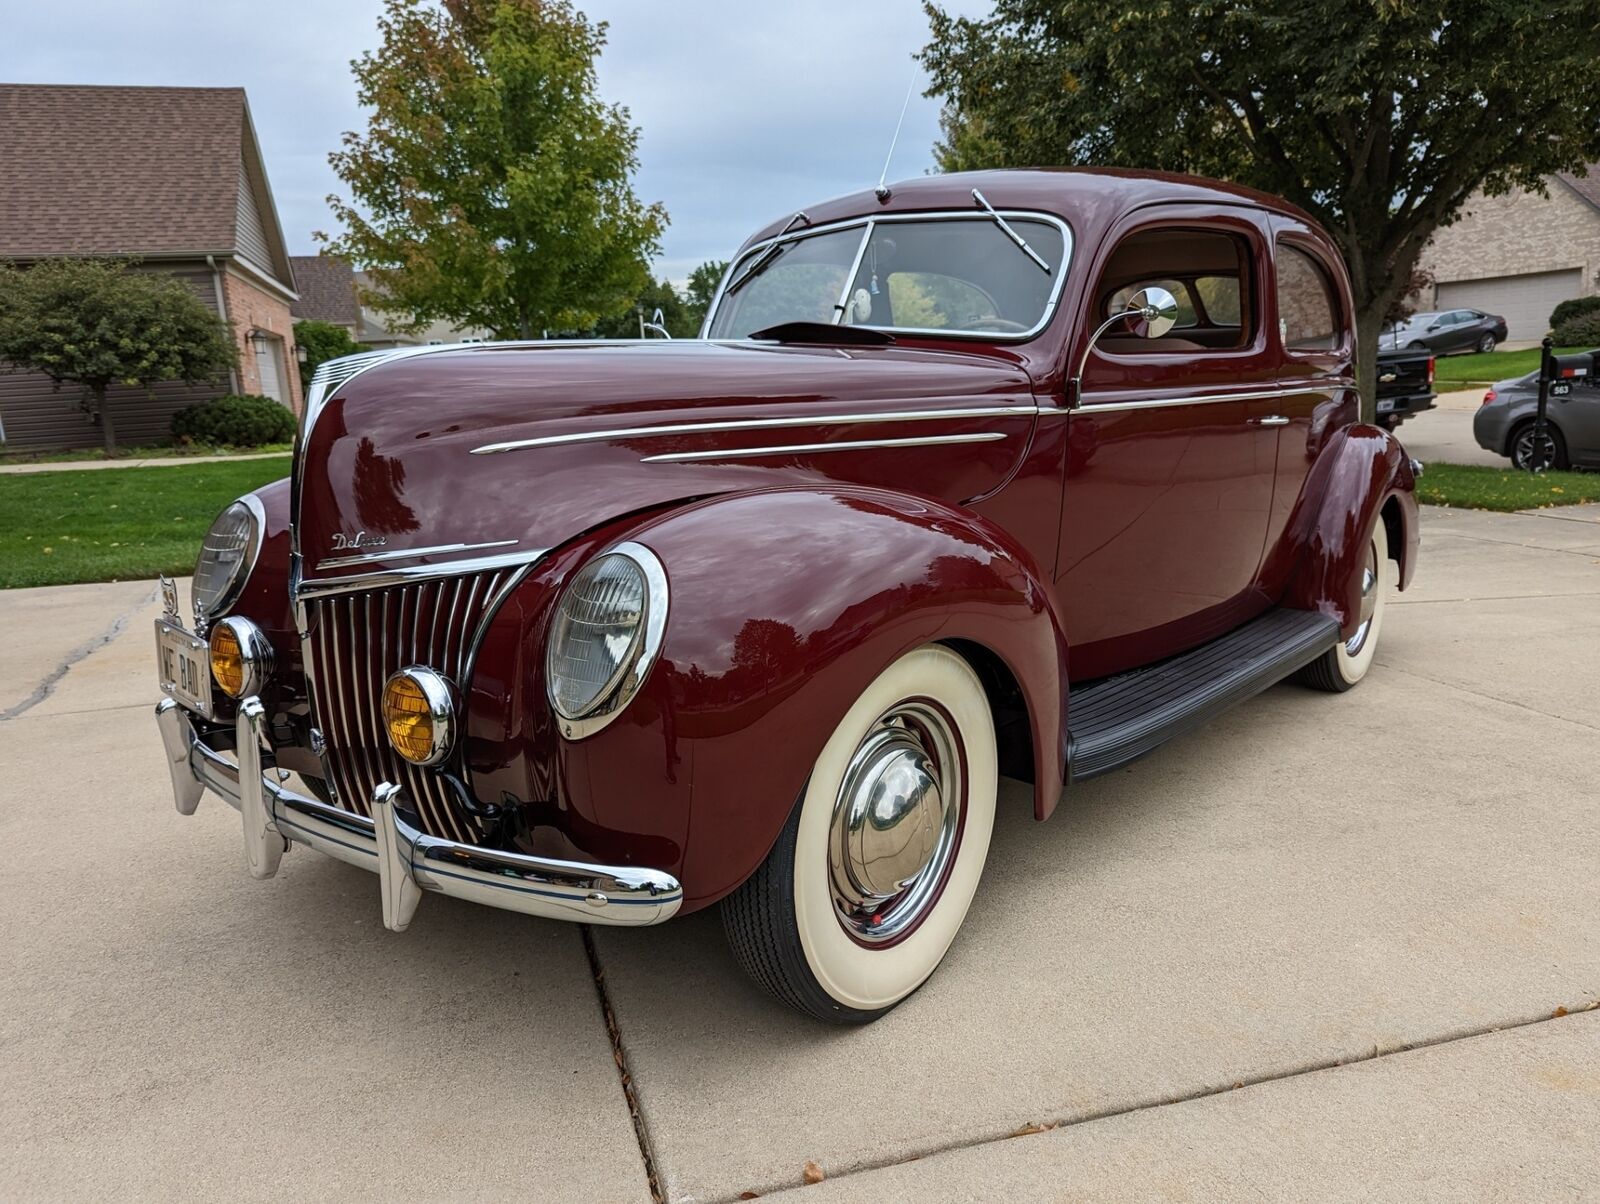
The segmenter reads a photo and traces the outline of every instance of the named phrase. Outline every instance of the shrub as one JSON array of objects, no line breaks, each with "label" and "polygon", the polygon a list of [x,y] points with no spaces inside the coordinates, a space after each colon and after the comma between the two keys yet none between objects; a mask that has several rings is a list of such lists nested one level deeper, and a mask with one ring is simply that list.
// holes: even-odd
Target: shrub
[{"label": "shrub", "polygon": [[174,414],[171,425],[174,436],[181,441],[240,447],[252,447],[293,441],[297,423],[290,410],[281,403],[267,397],[254,395],[228,395],[217,399],[182,409]]},{"label": "shrub", "polygon": [[1558,302],[1550,317],[1550,325],[1552,329],[1559,328],[1570,319],[1591,313],[1600,313],[1600,294],[1596,295],[1569,299]]},{"label": "shrub", "polygon": [[1553,338],[1556,346],[1591,348],[1600,346],[1600,305],[1590,310],[1567,318],[1553,330]]},{"label": "shrub", "polygon": [[326,321],[307,319],[295,323],[293,327],[296,345],[306,351],[306,359],[299,364],[304,389],[308,389],[317,366],[328,360],[362,351],[363,347],[355,341],[344,327]]}]

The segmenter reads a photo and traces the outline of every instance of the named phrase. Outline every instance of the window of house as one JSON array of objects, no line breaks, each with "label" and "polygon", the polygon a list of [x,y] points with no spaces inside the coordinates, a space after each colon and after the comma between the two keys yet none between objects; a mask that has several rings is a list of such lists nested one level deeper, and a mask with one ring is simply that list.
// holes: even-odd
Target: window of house
[{"label": "window of house", "polygon": [[1277,246],[1277,279],[1279,328],[1284,348],[1291,350],[1330,350],[1337,346],[1342,338],[1332,286],[1325,272],[1308,253],[1281,242]]}]

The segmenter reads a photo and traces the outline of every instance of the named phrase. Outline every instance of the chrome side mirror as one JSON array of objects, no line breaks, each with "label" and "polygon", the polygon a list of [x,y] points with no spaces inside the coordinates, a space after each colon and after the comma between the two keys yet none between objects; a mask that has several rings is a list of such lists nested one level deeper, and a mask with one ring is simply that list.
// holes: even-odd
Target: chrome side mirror
[{"label": "chrome side mirror", "polygon": [[[1177,300],[1171,292],[1159,286],[1149,286],[1130,298],[1125,316],[1130,317],[1129,332],[1143,338],[1153,339],[1165,336],[1176,323],[1178,312]],[[1138,311],[1134,317],[1132,311]]]},{"label": "chrome side mirror", "polygon": [[1125,308],[1105,320],[1094,332],[1086,343],[1075,375],[1069,383],[1068,408],[1076,407],[1081,401],[1081,380],[1088,356],[1102,335],[1114,326],[1127,322],[1128,332],[1145,339],[1157,339],[1168,333],[1175,324],[1178,313],[1177,300],[1171,292],[1159,286],[1152,285],[1141,290],[1130,298]]}]

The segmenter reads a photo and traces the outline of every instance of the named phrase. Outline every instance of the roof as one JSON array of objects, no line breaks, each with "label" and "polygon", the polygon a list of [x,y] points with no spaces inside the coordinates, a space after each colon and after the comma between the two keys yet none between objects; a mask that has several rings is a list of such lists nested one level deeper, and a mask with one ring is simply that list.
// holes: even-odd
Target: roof
[{"label": "roof", "polygon": [[[59,255],[129,255],[156,257],[214,254],[245,258],[291,289],[292,273],[242,88],[215,88],[0,84],[0,163],[5,164],[5,185],[0,190],[0,257],[22,259]],[[262,247],[255,257],[242,254],[241,235]]]},{"label": "roof", "polygon": [[1600,161],[1586,165],[1587,176],[1579,177],[1571,173],[1558,173],[1558,177],[1594,207],[1600,210]]},{"label": "roof", "polygon": [[355,273],[347,260],[331,255],[291,256],[296,288],[300,298],[290,306],[295,319],[318,320],[356,328],[361,323],[361,312],[356,289]]},{"label": "roof", "polygon": [[[1316,227],[1316,220],[1289,202],[1256,189],[1197,176],[1151,170],[1108,168],[1027,168],[929,175],[893,183],[888,201],[880,202],[871,188],[803,209],[811,226],[881,212],[970,209],[976,205],[972,193],[976,188],[995,208],[1038,211],[1060,215],[1072,223],[1086,214],[1115,215],[1156,202],[1181,202],[1259,206],[1293,216]],[[746,245],[776,235],[795,218],[791,213],[782,215],[752,237]]]}]

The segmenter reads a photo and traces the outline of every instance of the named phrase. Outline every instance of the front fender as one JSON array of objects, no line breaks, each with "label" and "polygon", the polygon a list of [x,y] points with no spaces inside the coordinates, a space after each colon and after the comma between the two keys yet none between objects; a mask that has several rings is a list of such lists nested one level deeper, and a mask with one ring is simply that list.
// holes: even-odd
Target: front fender
[{"label": "front fender", "polygon": [[1390,556],[1399,562],[1399,588],[1406,589],[1414,572],[1419,539],[1414,475],[1409,458],[1394,435],[1371,425],[1354,425],[1341,429],[1322,452],[1303,497],[1318,500],[1297,517],[1299,562],[1289,584],[1284,604],[1292,608],[1318,611],[1336,618],[1345,637],[1352,636],[1359,621],[1360,575],[1358,571],[1370,532],[1377,521],[1386,522]]},{"label": "front fender", "polygon": [[[680,847],[681,862],[672,868],[685,886],[686,908],[706,905],[736,888],[758,866],[778,836],[826,740],[845,711],[888,664],[914,647],[940,640],[980,645],[1011,673],[1028,709],[1039,814],[1047,813],[1061,792],[1066,649],[1046,581],[1029,555],[1004,532],[977,514],[891,492],[848,487],[782,489],[721,497],[655,516],[588,546],[589,555],[622,537],[647,545],[664,564],[669,584],[669,613],[660,657],[639,693],[615,722],[586,739],[556,743],[554,776],[569,811],[609,833],[655,833]],[[568,573],[587,556],[573,556],[561,571]]]}]

